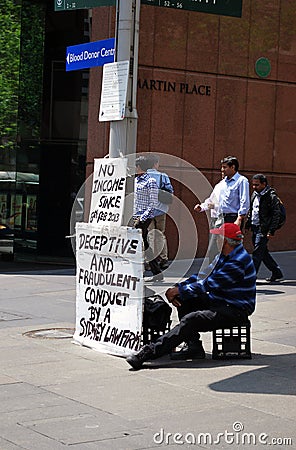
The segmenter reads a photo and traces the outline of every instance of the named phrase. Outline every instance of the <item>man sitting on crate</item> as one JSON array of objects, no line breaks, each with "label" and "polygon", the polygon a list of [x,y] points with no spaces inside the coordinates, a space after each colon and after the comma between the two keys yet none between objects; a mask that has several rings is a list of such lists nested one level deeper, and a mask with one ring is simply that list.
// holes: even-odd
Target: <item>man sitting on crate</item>
[{"label": "man sitting on crate", "polygon": [[[171,353],[171,358],[175,360],[196,359],[206,358],[200,337],[199,332],[205,332],[223,328],[229,328],[245,323],[250,315],[254,312],[256,295],[256,271],[251,257],[244,248],[242,244],[243,235],[238,225],[231,223],[225,223],[219,228],[209,230],[213,234],[220,235],[223,240],[221,252],[207,269],[207,273],[202,276],[194,275],[166,291],[166,298],[177,308],[180,321],[172,330],[160,337],[155,342],[145,346],[136,354],[127,357],[127,361],[135,370],[139,370],[145,361],[152,360],[167,354]],[[170,353],[176,348],[183,342],[186,344],[181,351]]]}]

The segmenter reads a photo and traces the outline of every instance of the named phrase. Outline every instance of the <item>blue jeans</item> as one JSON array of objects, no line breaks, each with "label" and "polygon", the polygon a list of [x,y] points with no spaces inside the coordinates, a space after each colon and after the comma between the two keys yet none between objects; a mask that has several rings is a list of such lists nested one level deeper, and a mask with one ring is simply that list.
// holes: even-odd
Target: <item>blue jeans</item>
[{"label": "blue jeans", "polygon": [[257,274],[258,272],[262,261],[268,269],[275,275],[279,273],[280,269],[277,263],[272,257],[269,252],[268,247],[268,240],[267,235],[261,232],[260,226],[252,225],[252,240],[254,248],[252,256],[256,271]]}]

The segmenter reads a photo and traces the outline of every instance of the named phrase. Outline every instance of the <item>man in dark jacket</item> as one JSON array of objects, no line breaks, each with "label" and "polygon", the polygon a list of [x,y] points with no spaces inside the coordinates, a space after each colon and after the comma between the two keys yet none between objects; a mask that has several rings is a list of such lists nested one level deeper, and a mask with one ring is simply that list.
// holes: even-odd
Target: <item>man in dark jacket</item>
[{"label": "man in dark jacket", "polygon": [[271,272],[271,276],[265,280],[271,282],[283,280],[283,274],[279,266],[269,253],[268,246],[269,239],[273,238],[275,232],[278,228],[280,220],[280,205],[278,197],[276,194],[275,190],[268,185],[267,178],[262,174],[255,174],[252,179],[252,186],[254,191],[251,198],[251,203],[247,221],[246,228],[252,230],[252,241],[254,246],[253,255],[253,260],[257,274],[262,261]]}]

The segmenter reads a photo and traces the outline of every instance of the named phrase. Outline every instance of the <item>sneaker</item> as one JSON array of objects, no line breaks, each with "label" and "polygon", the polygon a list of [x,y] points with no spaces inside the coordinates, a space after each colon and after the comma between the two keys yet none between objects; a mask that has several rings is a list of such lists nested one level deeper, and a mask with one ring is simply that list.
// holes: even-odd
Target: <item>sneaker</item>
[{"label": "sneaker", "polygon": [[168,260],[163,259],[161,260],[160,260],[159,264],[161,269],[164,270],[168,268],[169,267],[169,263]]},{"label": "sneaker", "polygon": [[171,360],[177,360],[198,359],[205,359],[205,352],[201,341],[199,341],[200,342],[186,344],[180,351],[174,352],[170,355]]},{"label": "sneaker", "polygon": [[161,273],[154,275],[151,277],[144,277],[144,282],[156,282],[163,281],[164,279],[163,273],[161,271]]},{"label": "sneaker", "polygon": [[153,355],[154,355],[153,351],[149,345],[145,345],[138,353],[127,357],[126,360],[132,367],[135,370],[139,370],[141,369],[144,362],[150,360],[148,359],[153,359]]},{"label": "sneaker", "polygon": [[284,277],[281,271],[275,274],[272,274],[271,277],[267,278],[266,277],[266,281],[271,282],[278,282],[284,280]]}]

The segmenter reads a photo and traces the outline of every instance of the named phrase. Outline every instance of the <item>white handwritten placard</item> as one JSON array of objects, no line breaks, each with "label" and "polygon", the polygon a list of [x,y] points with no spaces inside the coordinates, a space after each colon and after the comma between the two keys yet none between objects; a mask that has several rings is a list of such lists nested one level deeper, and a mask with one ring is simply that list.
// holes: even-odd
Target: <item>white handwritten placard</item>
[{"label": "white handwritten placard", "polygon": [[121,226],[122,222],[125,195],[126,183],[127,158],[103,158],[103,159],[94,159],[94,167],[91,203],[89,217],[89,223],[97,224],[101,225],[106,224]]},{"label": "white handwritten placard", "polygon": [[81,222],[76,224],[76,260],[77,264],[76,285],[76,326],[74,336],[74,341],[99,351],[121,356],[126,356],[138,350],[141,345],[143,295],[143,256],[141,231],[128,227],[99,226]]}]

